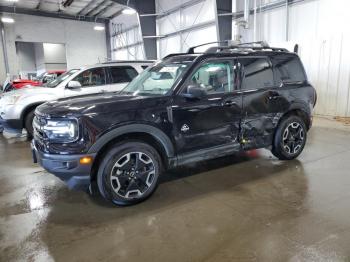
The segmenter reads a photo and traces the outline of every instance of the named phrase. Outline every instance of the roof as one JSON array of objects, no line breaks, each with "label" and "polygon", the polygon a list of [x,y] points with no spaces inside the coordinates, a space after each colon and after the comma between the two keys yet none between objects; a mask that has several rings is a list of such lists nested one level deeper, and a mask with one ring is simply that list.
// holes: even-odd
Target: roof
[{"label": "roof", "polygon": [[81,17],[84,21],[84,17],[95,18],[110,19],[114,17],[119,14],[124,7],[114,1],[110,0],[76,0],[72,1],[62,0],[21,0],[16,2],[12,2],[7,0],[0,0],[0,11],[7,12],[11,10],[15,13],[25,13],[25,11],[32,12],[34,15],[36,11],[39,16],[44,12],[48,14],[57,15],[64,17],[64,15],[68,16]]}]

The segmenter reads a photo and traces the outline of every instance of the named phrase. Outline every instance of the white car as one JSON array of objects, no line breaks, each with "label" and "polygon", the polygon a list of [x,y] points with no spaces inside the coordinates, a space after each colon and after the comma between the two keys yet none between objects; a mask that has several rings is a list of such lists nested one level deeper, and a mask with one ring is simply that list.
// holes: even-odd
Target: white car
[{"label": "white car", "polygon": [[29,138],[33,133],[33,129],[32,124],[34,116],[34,112],[36,107],[48,101],[56,100],[62,98],[91,94],[120,91],[135,77],[142,71],[153,63],[153,61],[120,61],[116,62],[110,62],[86,67],[79,69],[73,69],[63,74],[56,79],[42,87],[29,87],[5,93],[0,96],[0,128],[3,124],[4,131],[21,135],[23,128],[26,128]]}]

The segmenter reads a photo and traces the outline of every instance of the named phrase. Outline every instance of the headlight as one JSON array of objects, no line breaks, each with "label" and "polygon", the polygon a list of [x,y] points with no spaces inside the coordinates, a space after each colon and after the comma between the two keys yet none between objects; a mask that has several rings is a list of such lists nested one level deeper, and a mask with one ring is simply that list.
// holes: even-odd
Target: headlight
[{"label": "headlight", "polygon": [[48,120],[47,122],[42,128],[48,138],[53,141],[66,143],[67,142],[72,142],[76,140],[78,136],[78,125],[77,121],[73,120]]},{"label": "headlight", "polygon": [[3,103],[9,105],[13,105],[17,103],[17,101],[22,97],[19,95],[11,95],[13,96],[9,96],[3,97],[4,101]]}]

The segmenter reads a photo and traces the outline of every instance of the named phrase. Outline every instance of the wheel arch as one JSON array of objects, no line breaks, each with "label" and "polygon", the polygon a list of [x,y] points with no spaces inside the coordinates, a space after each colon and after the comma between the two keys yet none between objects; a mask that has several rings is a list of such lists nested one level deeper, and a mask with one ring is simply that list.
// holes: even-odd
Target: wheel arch
[{"label": "wheel arch", "polygon": [[302,105],[295,105],[292,107],[280,117],[277,127],[281,122],[282,120],[292,115],[295,115],[301,118],[304,122],[306,126],[307,130],[309,130],[311,126],[311,113],[309,109]]},{"label": "wheel arch", "polygon": [[30,112],[37,107],[42,104],[46,102],[40,102],[38,103],[34,103],[27,106],[25,108],[22,112],[21,115],[21,119],[22,127],[26,126],[25,125],[25,119],[29,112]]},{"label": "wheel arch", "polygon": [[161,130],[155,127],[149,125],[141,124],[130,124],[132,125],[123,126],[115,129],[105,134],[98,139],[92,146],[88,152],[88,154],[96,154],[96,156],[92,168],[91,180],[95,178],[98,170],[98,167],[103,158],[104,154],[114,145],[122,141],[129,140],[136,140],[145,142],[154,147],[158,152],[162,159],[163,163],[166,167],[168,159],[175,156],[174,146],[169,137]]}]

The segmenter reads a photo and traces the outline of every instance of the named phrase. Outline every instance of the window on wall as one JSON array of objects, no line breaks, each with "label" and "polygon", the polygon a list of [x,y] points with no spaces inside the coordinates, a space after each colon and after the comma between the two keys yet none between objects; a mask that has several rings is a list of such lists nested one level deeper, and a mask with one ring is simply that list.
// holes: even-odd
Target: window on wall
[{"label": "window on wall", "polygon": [[264,58],[244,58],[239,60],[240,65],[242,72],[242,89],[258,89],[266,87],[270,87],[274,85],[273,71],[270,64],[268,60]]}]

